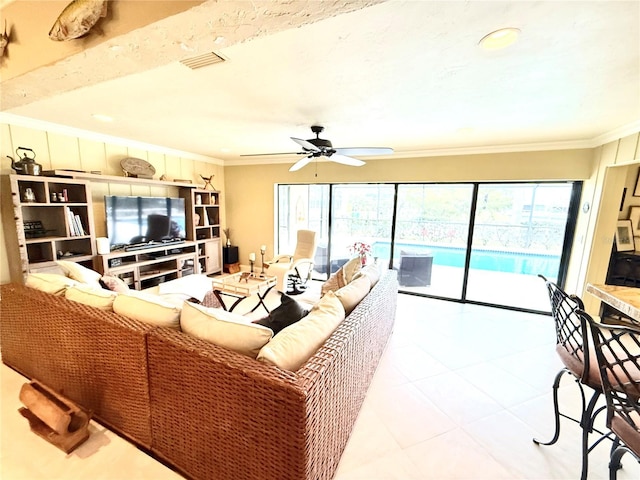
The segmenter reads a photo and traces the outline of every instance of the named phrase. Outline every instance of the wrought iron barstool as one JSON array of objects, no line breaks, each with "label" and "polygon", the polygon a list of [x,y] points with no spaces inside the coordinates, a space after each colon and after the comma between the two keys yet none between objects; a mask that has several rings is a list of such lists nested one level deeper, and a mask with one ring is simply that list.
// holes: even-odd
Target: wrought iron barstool
[{"label": "wrought iron barstool", "polygon": [[589,323],[607,409],[607,425],[616,437],[612,447],[609,467],[610,479],[616,480],[617,472],[621,467],[621,459],[624,454],[631,453],[640,463],[640,328],[636,326],[605,325],[594,321],[587,313],[580,310],[579,314]]},{"label": "wrought iron barstool", "polygon": [[[566,418],[580,425],[582,429],[582,466],[581,479],[586,480],[588,471],[588,453],[606,437],[606,433],[600,431],[594,428],[594,421],[598,414],[607,407],[595,408],[602,391],[601,384],[595,362],[595,358],[591,358],[588,338],[583,335],[586,322],[577,312],[583,310],[583,304],[580,298],[574,295],[569,295],[554,283],[539,275],[545,282],[548,291],[551,304],[551,312],[554,320],[556,333],[556,351],[565,366],[556,375],[553,385],[553,393],[555,424],[555,431],[552,439],[546,442],[533,438],[534,443],[541,445],[552,445],[556,443],[560,434],[560,417]],[[582,402],[582,409],[579,418],[575,418],[560,411],[558,400],[558,391],[561,379],[566,373],[573,376],[579,388]],[[589,442],[589,435],[592,431],[601,435],[590,447]],[[592,391],[589,401],[586,401],[585,386]]]}]

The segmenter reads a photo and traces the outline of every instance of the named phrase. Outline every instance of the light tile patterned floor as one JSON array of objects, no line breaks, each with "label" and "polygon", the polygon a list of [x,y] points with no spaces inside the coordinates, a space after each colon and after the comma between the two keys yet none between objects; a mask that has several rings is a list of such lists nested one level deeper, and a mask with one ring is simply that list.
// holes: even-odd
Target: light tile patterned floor
[{"label": "light tile patterned floor", "polygon": [[[400,295],[395,330],[376,374],[337,472],[336,480],[429,479],[578,479],[580,469],[579,426],[563,421],[561,438],[555,446],[541,447],[532,443],[532,436],[548,439],[553,431],[551,385],[560,364],[555,354],[553,326],[550,317]],[[3,365],[1,369],[1,413],[0,479],[71,479],[175,479],[179,476],[98,424],[92,424],[90,440],[68,456],[30,432],[26,420],[17,413],[19,389],[25,379]],[[590,479],[608,479],[607,463],[609,444],[603,444],[591,453]],[[579,401],[575,385],[568,378],[562,383],[561,400],[564,407],[576,411]],[[618,479],[640,479],[640,466],[628,455]]]}]

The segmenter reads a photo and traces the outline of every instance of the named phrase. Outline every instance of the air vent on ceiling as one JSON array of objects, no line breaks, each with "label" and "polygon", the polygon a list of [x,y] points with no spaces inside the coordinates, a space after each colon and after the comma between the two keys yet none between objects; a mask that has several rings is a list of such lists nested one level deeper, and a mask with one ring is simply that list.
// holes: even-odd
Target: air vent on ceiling
[{"label": "air vent on ceiling", "polygon": [[179,62],[192,69],[197,69],[201,68],[218,63],[224,62],[226,60],[224,58],[212,52],[211,52],[182,60]]}]

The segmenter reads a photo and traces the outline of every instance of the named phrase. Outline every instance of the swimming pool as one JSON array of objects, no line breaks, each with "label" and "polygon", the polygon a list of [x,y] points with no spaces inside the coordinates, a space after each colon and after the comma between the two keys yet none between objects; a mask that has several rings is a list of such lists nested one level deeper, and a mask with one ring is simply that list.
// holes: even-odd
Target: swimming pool
[{"label": "swimming pool", "polygon": [[[549,278],[555,278],[558,273],[560,262],[560,255],[484,249],[474,249],[471,258],[470,268],[485,270],[534,275],[541,274]],[[422,253],[431,253],[433,257],[433,264],[438,265],[464,268],[466,249],[462,247],[450,247],[435,245],[427,245],[396,243],[394,251],[394,262],[400,259],[401,252]],[[390,242],[374,242],[372,246],[373,257],[388,258],[390,254]]]}]

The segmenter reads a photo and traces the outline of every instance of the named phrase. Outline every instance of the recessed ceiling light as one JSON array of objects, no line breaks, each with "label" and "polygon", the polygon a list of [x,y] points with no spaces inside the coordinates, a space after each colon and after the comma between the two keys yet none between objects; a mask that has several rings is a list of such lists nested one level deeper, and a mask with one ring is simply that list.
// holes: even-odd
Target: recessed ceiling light
[{"label": "recessed ceiling light", "polygon": [[91,116],[95,119],[104,122],[112,122],[114,119],[111,117],[107,115],[101,114],[92,114]]},{"label": "recessed ceiling light", "polygon": [[509,27],[497,30],[490,33],[485,36],[480,40],[479,45],[486,50],[495,50],[507,47],[515,43],[520,33],[518,28]]}]

